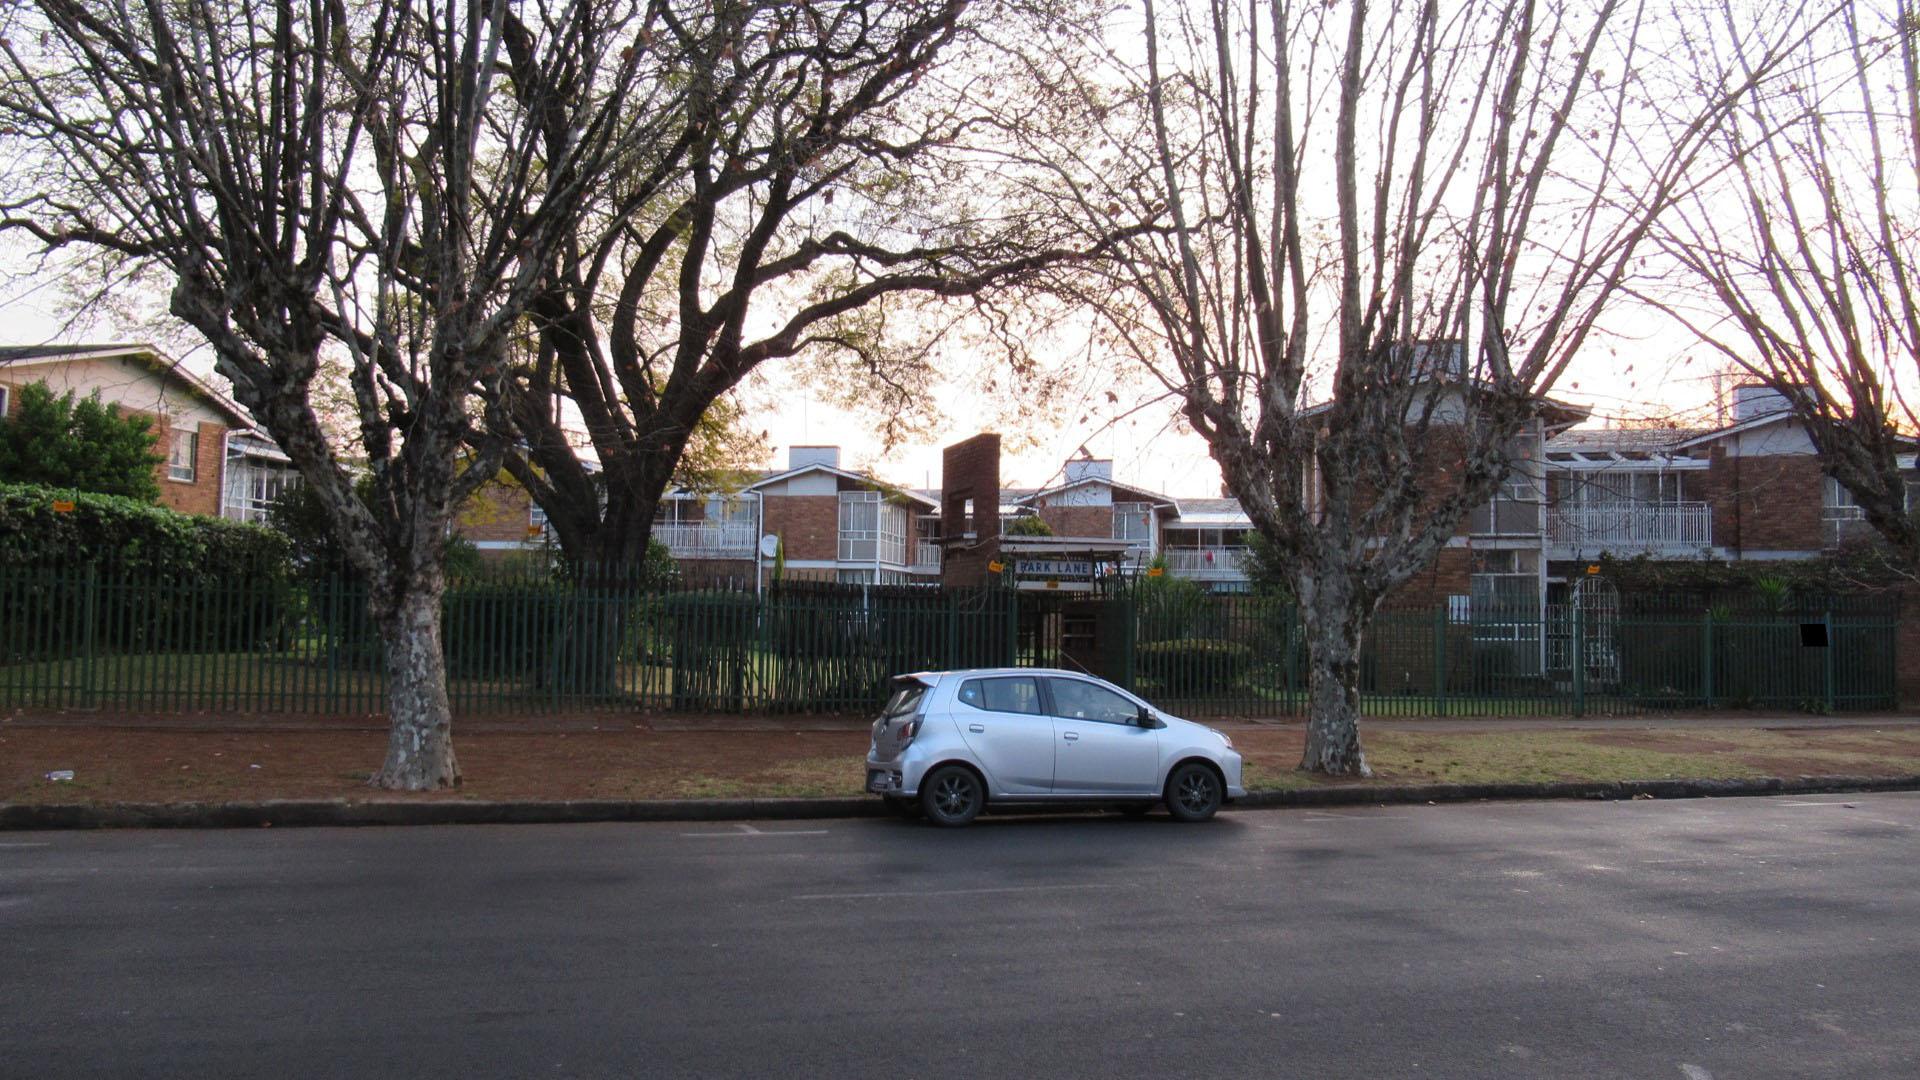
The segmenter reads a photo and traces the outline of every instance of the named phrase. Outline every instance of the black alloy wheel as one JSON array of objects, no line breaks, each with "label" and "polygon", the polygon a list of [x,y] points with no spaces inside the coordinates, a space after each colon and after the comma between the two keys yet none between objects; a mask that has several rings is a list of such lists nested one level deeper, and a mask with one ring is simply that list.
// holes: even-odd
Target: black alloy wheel
[{"label": "black alloy wheel", "polygon": [[972,821],[985,806],[984,787],[979,777],[969,769],[958,765],[947,765],[934,770],[922,779],[920,796],[922,808],[928,819],[938,825],[952,827],[964,825]]},{"label": "black alloy wheel", "polygon": [[1224,796],[1223,785],[1219,776],[1212,768],[1198,762],[1188,762],[1175,769],[1168,780],[1165,797],[1170,814],[1178,821],[1192,823],[1205,821],[1212,817],[1222,804]]}]

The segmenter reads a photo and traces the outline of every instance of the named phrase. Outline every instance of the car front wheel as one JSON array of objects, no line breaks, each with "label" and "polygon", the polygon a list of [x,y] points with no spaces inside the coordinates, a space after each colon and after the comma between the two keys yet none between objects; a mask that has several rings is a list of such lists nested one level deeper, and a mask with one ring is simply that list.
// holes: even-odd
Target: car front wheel
[{"label": "car front wheel", "polygon": [[922,780],[920,796],[922,809],[930,821],[942,826],[960,826],[969,823],[979,814],[985,803],[984,787],[978,776],[964,766],[950,765],[935,769]]},{"label": "car front wheel", "polygon": [[1220,778],[1211,768],[1197,762],[1188,762],[1176,768],[1169,777],[1165,792],[1165,801],[1172,818],[1182,822],[1200,822],[1211,818],[1222,804],[1224,793]]}]

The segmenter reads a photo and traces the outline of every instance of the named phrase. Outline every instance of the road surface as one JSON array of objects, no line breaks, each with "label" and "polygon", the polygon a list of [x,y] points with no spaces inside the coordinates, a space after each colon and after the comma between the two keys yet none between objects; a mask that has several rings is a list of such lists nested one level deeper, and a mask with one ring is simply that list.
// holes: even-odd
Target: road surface
[{"label": "road surface", "polygon": [[1106,816],[986,819],[962,832],[892,821],[198,832],[0,833],[0,1076],[215,1077],[1632,1077],[1920,1076],[1920,794],[1616,803],[1553,802],[1230,813],[1200,828]]}]

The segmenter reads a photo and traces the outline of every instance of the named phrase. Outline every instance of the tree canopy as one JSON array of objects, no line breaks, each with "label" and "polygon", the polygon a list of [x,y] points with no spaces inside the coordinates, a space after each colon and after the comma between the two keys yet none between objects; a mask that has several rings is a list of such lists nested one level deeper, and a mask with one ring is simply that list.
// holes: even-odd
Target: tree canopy
[{"label": "tree canopy", "polygon": [[92,396],[78,398],[72,390],[57,395],[45,382],[33,382],[17,388],[12,414],[0,418],[0,482],[38,484],[156,502],[161,494],[155,470],[163,459],[149,417],[124,413]]}]

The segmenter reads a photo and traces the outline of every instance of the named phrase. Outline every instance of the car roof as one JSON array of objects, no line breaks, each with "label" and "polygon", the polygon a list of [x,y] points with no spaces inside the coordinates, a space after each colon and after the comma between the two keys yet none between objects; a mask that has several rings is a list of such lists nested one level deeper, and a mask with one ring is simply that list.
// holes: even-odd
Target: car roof
[{"label": "car roof", "polygon": [[896,675],[895,679],[911,679],[929,686],[936,685],[944,679],[967,677],[1039,675],[1071,677],[1099,680],[1098,676],[1087,673],[1054,668],[1020,667],[991,667],[981,668],[915,672]]}]

